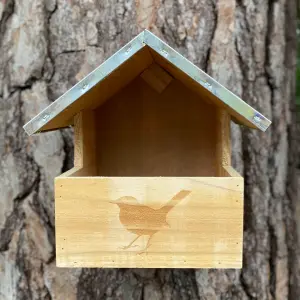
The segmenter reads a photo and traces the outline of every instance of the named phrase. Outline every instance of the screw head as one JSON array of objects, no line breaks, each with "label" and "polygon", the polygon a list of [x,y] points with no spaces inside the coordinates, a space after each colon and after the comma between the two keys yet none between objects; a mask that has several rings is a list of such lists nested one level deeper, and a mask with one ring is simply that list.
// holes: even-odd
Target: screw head
[{"label": "screw head", "polygon": [[165,49],[161,49],[161,51],[164,56],[168,56],[169,54]]},{"label": "screw head", "polygon": [[132,50],[132,46],[131,45],[126,49],[125,53],[127,54]]},{"label": "screw head", "polygon": [[50,117],[50,115],[49,114],[45,114],[42,118],[43,121],[47,121]]}]

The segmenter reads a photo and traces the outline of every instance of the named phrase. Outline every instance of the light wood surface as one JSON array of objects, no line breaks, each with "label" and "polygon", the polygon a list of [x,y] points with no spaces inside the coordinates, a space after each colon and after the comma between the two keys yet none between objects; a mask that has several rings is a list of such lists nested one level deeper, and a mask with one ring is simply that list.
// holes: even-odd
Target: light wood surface
[{"label": "light wood surface", "polygon": [[74,166],[77,167],[82,167],[83,165],[83,137],[82,118],[82,112],[80,112],[74,116]]},{"label": "light wood surface", "polygon": [[91,176],[95,176],[95,166],[91,165],[92,166],[80,167],[74,167],[58,176],[59,177],[74,177]]},{"label": "light wood surface", "polygon": [[141,78],[145,80],[151,87],[159,93],[161,93],[168,85],[171,82],[172,78],[167,72],[158,65],[154,63],[148,67],[141,75]]},{"label": "light wood surface", "polygon": [[229,177],[239,177],[243,178],[242,177],[232,166],[223,166],[223,173],[224,175],[222,176]]},{"label": "light wood surface", "polygon": [[136,78],[133,82],[96,110],[97,136],[97,150],[98,176],[217,176],[216,159],[217,132],[216,111],[215,107],[201,100],[198,95],[187,89],[183,84],[173,79],[161,94],[153,89],[141,78]]},{"label": "light wood surface", "polygon": [[94,111],[90,110],[82,111],[75,116],[74,123],[74,166],[80,167],[85,166],[96,163],[96,143],[95,124],[95,120]]},{"label": "light wood surface", "polygon": [[230,166],[231,164],[231,144],[230,125],[231,119],[230,121],[230,116],[226,110],[224,109],[218,109],[217,112],[217,144],[216,161],[218,165],[218,175],[221,176],[226,176],[223,171],[223,167],[226,166]]},{"label": "light wood surface", "polygon": [[[80,173],[82,169],[82,167],[74,167],[69,170],[65,172],[58,176],[59,177],[72,177],[79,172]],[[90,174],[82,175],[83,176],[92,176],[92,171]]]},{"label": "light wood surface", "polygon": [[[84,110],[77,114],[74,118],[74,166],[80,168],[85,167],[85,171],[88,168],[91,175],[97,176],[96,155],[96,144],[95,121],[95,114],[93,110]],[[78,171],[77,174],[83,174],[80,176],[85,176],[82,169],[79,173]],[[77,176],[74,173],[73,176]]]},{"label": "light wood surface", "polygon": [[[243,179],[230,165],[230,118],[227,112],[206,102],[205,95],[195,93],[154,64],[117,93],[107,102],[93,110],[100,102],[89,110],[80,111],[74,118],[74,168],[55,179],[56,243],[57,265],[61,267],[99,267],[184,268],[240,268],[242,264],[243,210]],[[145,176],[173,176],[171,177],[143,177]]]},{"label": "light wood surface", "polygon": [[55,181],[56,205],[56,258],[58,267],[115,267],[188,268],[240,268],[242,264],[243,200],[243,179],[239,177],[216,178],[210,177],[177,178],[171,177],[114,177],[110,178],[92,177],[58,177]]}]

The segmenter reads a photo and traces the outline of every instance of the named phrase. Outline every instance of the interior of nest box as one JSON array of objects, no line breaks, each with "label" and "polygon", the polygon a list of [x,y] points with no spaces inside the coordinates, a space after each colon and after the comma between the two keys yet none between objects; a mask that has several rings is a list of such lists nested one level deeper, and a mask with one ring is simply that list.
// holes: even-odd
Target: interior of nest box
[{"label": "interior of nest box", "polygon": [[[180,76],[164,65],[164,58],[153,60],[147,63],[147,67],[134,76],[128,75],[132,79],[128,83],[121,85],[118,91],[97,106],[83,110],[74,117],[74,134],[75,138],[74,149],[74,163],[75,167],[71,176],[205,176],[226,176],[223,166],[230,166],[230,117],[226,111],[207,99],[207,91],[200,95],[187,86]],[[93,97],[98,97],[94,90]],[[114,88],[111,82],[110,88]]]}]

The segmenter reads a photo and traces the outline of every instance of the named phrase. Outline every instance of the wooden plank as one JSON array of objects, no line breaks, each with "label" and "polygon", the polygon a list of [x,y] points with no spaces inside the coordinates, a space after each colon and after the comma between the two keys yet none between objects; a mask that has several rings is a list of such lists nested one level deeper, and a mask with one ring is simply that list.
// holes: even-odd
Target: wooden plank
[{"label": "wooden plank", "polygon": [[216,146],[217,142],[216,115],[215,106],[209,105],[177,80],[173,79],[161,94],[153,89],[138,76],[132,83],[122,90],[102,106],[96,110],[97,134],[97,154],[99,175],[104,176],[216,176]]},{"label": "wooden plank", "polygon": [[74,166],[77,167],[82,167],[83,165],[83,137],[82,112],[80,112],[74,116]]},{"label": "wooden plank", "polygon": [[[76,177],[85,176],[92,176],[92,175],[94,171],[93,167],[83,167],[85,168],[79,167],[75,167],[71,169],[60,175],[58,176],[61,177],[73,177],[78,176]],[[231,166],[223,166],[223,171],[222,173],[224,177],[243,177]]]},{"label": "wooden plank", "polygon": [[172,80],[172,77],[163,69],[158,65],[154,63],[151,65],[140,75],[142,79],[143,79],[155,90],[159,93],[162,93],[163,91],[168,85]]},{"label": "wooden plank", "polygon": [[95,121],[95,115],[93,110],[85,110],[77,114],[74,118],[74,167],[85,167],[90,166],[90,168],[94,167],[96,171],[96,144]]},{"label": "wooden plank", "polygon": [[243,178],[183,177],[112,177],[108,178],[94,177],[58,177],[55,181],[56,205],[56,258],[58,267],[106,267],[181,268],[241,268],[242,264],[243,202]]},{"label": "wooden plank", "polygon": [[233,167],[229,166],[223,166],[223,176],[232,177],[239,177],[243,178],[242,177]]},{"label": "wooden plank", "polygon": [[92,166],[80,167],[74,167],[71,169],[67,171],[59,176],[57,177],[72,177],[89,176],[95,176],[96,174],[96,169],[95,165],[90,165]]},{"label": "wooden plank", "polygon": [[70,177],[75,176],[73,175],[81,171],[82,169],[82,167],[80,166],[76,166],[78,167],[73,167],[73,168],[65,172],[58,176],[59,177]]},{"label": "wooden plank", "polygon": [[231,164],[231,147],[230,124],[230,116],[226,110],[224,109],[218,109],[217,114],[217,146],[216,159],[218,171],[218,175],[221,176],[225,176],[223,172],[224,171],[223,167],[226,166],[230,166]]}]

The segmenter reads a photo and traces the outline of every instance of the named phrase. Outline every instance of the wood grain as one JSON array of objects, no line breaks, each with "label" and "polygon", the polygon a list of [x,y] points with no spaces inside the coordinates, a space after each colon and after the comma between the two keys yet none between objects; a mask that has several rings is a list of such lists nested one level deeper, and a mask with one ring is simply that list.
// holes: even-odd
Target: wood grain
[{"label": "wood grain", "polygon": [[243,178],[242,177],[232,166],[223,166],[223,171],[221,172],[225,175],[222,176],[233,177],[239,177]]},{"label": "wood grain", "polygon": [[74,118],[74,166],[82,168],[82,167],[89,168],[90,175],[96,175],[96,143],[95,120],[94,110],[85,110],[78,113]]},{"label": "wood grain", "polygon": [[143,79],[155,90],[159,93],[161,93],[168,85],[172,80],[172,76],[169,75],[165,70],[155,63],[153,63],[140,75],[142,79]]},{"label": "wood grain", "polygon": [[216,117],[216,110],[214,106],[206,103],[196,94],[186,88],[183,84],[173,79],[161,94],[153,89],[141,78],[136,78],[133,82],[96,110],[98,175],[103,176],[216,176],[216,146],[217,142]]},{"label": "wood grain", "polygon": [[80,112],[74,116],[74,166],[77,167],[82,167],[83,165],[83,137],[82,118],[82,113]]},{"label": "wood grain", "polygon": [[225,109],[218,109],[217,112],[217,146],[216,159],[218,166],[218,175],[221,176],[226,176],[223,171],[223,167],[226,166],[230,166],[231,164],[231,146],[230,125],[231,119],[229,114],[228,113]]},{"label": "wood grain", "polygon": [[95,166],[93,165],[89,165],[91,166],[81,167],[74,167],[60,175],[57,177],[74,177],[91,176],[95,175]]},{"label": "wood grain", "polygon": [[239,177],[226,178],[200,177],[186,178],[164,177],[129,177],[125,178],[117,177],[106,178],[96,177],[59,177],[55,179],[56,207],[56,245],[57,265],[61,267],[118,267],[201,268],[240,268],[242,264],[243,197],[243,179]]}]

